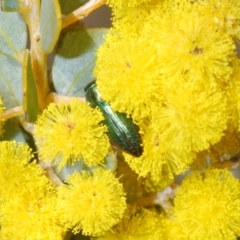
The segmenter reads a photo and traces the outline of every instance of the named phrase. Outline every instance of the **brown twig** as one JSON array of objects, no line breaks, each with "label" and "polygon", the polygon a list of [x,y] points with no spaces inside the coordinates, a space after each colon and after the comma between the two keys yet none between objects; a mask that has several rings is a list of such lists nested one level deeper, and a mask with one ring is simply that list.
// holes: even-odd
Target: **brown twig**
[{"label": "brown twig", "polygon": [[19,107],[16,107],[9,109],[5,111],[0,114],[0,118],[1,120],[5,120],[15,117],[19,116],[24,115],[24,111],[22,106],[17,106]]},{"label": "brown twig", "polygon": [[161,205],[162,208],[166,210],[168,210],[172,209],[173,205],[172,206],[172,201],[174,198],[176,194],[177,188],[178,190],[178,185],[176,184],[172,184],[174,185],[169,186],[162,191],[156,194],[156,198],[154,200],[154,204],[159,205]]},{"label": "brown twig", "polygon": [[213,167],[222,169],[226,168],[230,170],[233,170],[237,168],[240,163],[240,152],[237,153],[237,154],[233,156],[228,160],[221,162],[213,164]]},{"label": "brown twig", "polygon": [[57,186],[61,186],[63,183],[61,179],[60,179],[56,173],[55,168],[51,163],[47,162],[39,161],[39,164],[45,172],[46,176]]},{"label": "brown twig", "polygon": [[153,194],[143,197],[137,202],[135,204],[136,206],[141,207],[147,207],[156,205],[160,205],[166,212],[171,213],[171,210],[173,206],[172,204],[172,200],[173,200],[176,194],[177,189],[179,185],[177,184],[171,184],[173,185],[169,186],[162,191],[157,193]]},{"label": "brown twig", "polygon": [[84,18],[90,14],[93,11],[106,3],[106,0],[90,0],[85,4],[74,11],[62,19],[62,29],[63,29],[75,22]]}]

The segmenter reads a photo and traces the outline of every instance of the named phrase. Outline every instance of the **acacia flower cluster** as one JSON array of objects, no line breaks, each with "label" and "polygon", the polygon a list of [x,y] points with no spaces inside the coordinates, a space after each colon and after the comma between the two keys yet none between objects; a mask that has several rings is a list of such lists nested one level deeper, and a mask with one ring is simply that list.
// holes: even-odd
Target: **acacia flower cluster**
[{"label": "acacia flower cluster", "polygon": [[207,239],[211,240],[216,239],[235,239],[240,233],[240,222],[239,218],[240,208],[240,183],[228,170],[216,170],[208,170],[202,174],[193,174],[184,180],[181,187],[177,193],[174,203],[174,213],[176,224],[179,224],[182,231],[190,240]]},{"label": "acacia flower cluster", "polygon": [[67,163],[71,165],[74,161],[82,160],[89,166],[97,165],[102,161],[107,154],[109,146],[109,142],[106,133],[106,127],[100,124],[103,119],[103,117],[98,110],[93,110],[88,104],[74,100],[69,104],[56,104],[52,103],[48,107],[38,119],[34,133],[35,135],[36,142],[39,148],[39,154],[47,161],[55,162],[61,170]]},{"label": "acacia flower cluster", "polygon": [[93,235],[91,236],[102,234],[119,222],[122,217],[126,207],[125,196],[122,185],[118,181],[111,172],[101,169],[96,169],[91,173],[84,171],[80,174],[75,172],[68,177],[67,181],[68,185],[62,185],[58,190],[58,197],[57,208],[60,213],[60,217],[59,221],[64,223],[64,226],[76,232],[82,230],[85,235]]},{"label": "acacia flower cluster", "polygon": [[[12,136],[0,141],[0,239],[7,240],[69,240],[75,234],[98,240],[216,240],[234,240],[240,236],[240,181],[228,170],[240,163],[240,61],[237,55],[236,47],[240,41],[240,0],[106,0],[107,4],[112,8],[112,25],[105,37],[105,41],[98,50],[94,73],[96,83],[87,96],[88,103],[76,97],[57,95],[62,102],[50,98],[56,93],[51,93],[43,100],[44,90],[51,91],[41,88],[45,83],[36,82],[39,99],[43,101],[33,123],[29,123],[22,115],[30,116],[31,111],[25,105],[10,109],[18,118],[16,122],[23,127],[16,126],[26,142],[12,141]],[[132,149],[136,143],[141,152],[134,156],[127,152],[111,139],[111,131]],[[86,6],[62,18],[66,26],[74,15],[74,19]],[[30,50],[40,58],[46,59],[33,41]],[[34,68],[40,63],[35,61],[31,67],[24,61],[23,68],[30,75],[30,67]],[[24,103],[29,102],[29,88],[24,86]],[[0,136],[3,135],[5,125],[0,117]],[[186,174],[183,180],[176,184],[176,176]],[[5,111],[0,97],[0,116]],[[98,102],[97,108],[93,108],[92,98]],[[21,14],[26,14],[30,9],[25,8]]]},{"label": "acacia flower cluster", "polygon": [[[178,1],[156,1],[152,0],[135,6],[122,6],[116,2],[113,8],[113,25],[106,37],[106,42],[99,48],[95,72],[99,89],[103,96],[116,111],[125,112],[139,125],[142,138],[144,153],[139,159],[125,154],[126,162],[141,176],[145,177],[149,174],[158,181],[166,173],[172,178],[177,174],[185,172],[198,157],[200,152],[207,151],[212,146],[220,141],[227,131],[239,131],[239,99],[237,89],[240,81],[237,68],[238,63],[234,42],[238,37],[237,33],[239,26],[235,24],[239,19],[240,4],[235,1],[190,1],[186,0]],[[147,11],[148,17],[142,22],[140,18],[145,16],[143,9]],[[133,16],[136,16],[136,23],[127,20]],[[222,25],[216,25],[216,21]],[[233,129],[231,122],[235,124]]]},{"label": "acacia flower cluster", "polygon": [[126,207],[125,196],[122,185],[110,170],[97,169],[90,173],[89,172],[75,173],[69,176],[67,183],[56,189],[49,179],[45,176],[43,171],[33,158],[30,148],[26,145],[21,143],[18,144],[14,141],[2,141],[0,144],[0,180],[1,185],[0,196],[1,205],[0,212],[1,231],[0,232],[1,239],[25,239],[27,240],[34,239],[38,240],[47,239],[51,240],[56,239],[62,240],[69,229],[78,232],[82,230],[84,234],[94,235],[101,234],[108,230],[119,221],[122,217]]},{"label": "acacia flower cluster", "polygon": [[14,141],[2,141],[0,144],[0,179],[1,184],[0,197],[1,204],[0,213],[1,217],[0,221],[1,225],[1,231],[0,235],[2,240],[15,239],[23,239],[27,240],[34,239],[39,240],[44,239],[53,240],[51,239],[61,240],[65,234],[63,228],[56,223],[55,218],[56,190],[51,182],[46,177],[40,166],[36,164],[36,161],[29,163],[33,156],[29,147],[21,143],[17,143]]},{"label": "acacia flower cluster", "polygon": [[148,239],[157,240],[161,239],[160,230],[158,226],[159,222],[157,213],[153,211],[142,208],[137,209],[136,207],[130,207],[130,205],[127,209],[121,222],[117,225],[110,231],[106,232],[106,234],[102,237],[96,238],[99,240],[110,240],[114,239],[118,240],[122,239],[129,240],[143,240]]},{"label": "acacia flower cluster", "polygon": [[115,7],[115,6],[120,7],[136,7],[142,4],[150,2],[152,0],[134,0],[128,1],[126,4],[126,1],[120,0],[108,0],[107,4],[110,6]]}]

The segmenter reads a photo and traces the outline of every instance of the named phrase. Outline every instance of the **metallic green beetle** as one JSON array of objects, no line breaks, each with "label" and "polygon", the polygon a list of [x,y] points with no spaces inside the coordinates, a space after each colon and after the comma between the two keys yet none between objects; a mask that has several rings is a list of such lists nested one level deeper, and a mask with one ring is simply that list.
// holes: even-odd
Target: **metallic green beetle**
[{"label": "metallic green beetle", "polygon": [[143,149],[141,143],[141,138],[138,131],[138,127],[134,124],[132,119],[127,117],[125,113],[114,112],[110,105],[104,100],[102,98],[100,93],[97,88],[96,79],[88,84],[85,88],[86,98],[90,105],[94,108],[98,107],[102,113],[105,120],[102,122],[108,127],[108,135],[111,143],[117,147],[130,154],[137,157],[141,156]]}]

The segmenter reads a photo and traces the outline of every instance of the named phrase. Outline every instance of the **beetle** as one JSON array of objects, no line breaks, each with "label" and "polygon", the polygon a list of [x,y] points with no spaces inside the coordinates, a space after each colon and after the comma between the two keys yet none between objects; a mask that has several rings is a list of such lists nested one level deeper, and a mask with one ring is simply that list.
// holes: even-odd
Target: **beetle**
[{"label": "beetle", "polygon": [[102,98],[100,93],[97,87],[96,80],[91,81],[84,89],[86,96],[86,100],[90,103],[91,107],[95,108],[97,107],[102,113],[104,117],[104,121],[102,123],[107,126],[108,130],[108,136],[110,140],[111,144],[136,157],[142,156],[143,150],[142,143],[140,135],[138,125],[134,124],[132,118],[127,117],[126,113],[119,112],[115,112],[112,108],[109,103]]}]

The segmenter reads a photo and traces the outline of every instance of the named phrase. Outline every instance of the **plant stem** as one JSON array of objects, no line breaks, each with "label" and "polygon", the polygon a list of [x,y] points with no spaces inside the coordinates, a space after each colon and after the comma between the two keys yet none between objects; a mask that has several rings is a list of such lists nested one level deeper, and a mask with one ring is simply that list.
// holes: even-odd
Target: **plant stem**
[{"label": "plant stem", "polygon": [[74,11],[62,19],[62,29],[63,29],[75,22],[84,18],[90,14],[91,12],[100,7],[106,3],[106,0],[90,0],[85,4]]},{"label": "plant stem", "polygon": [[178,186],[177,184],[174,184],[166,188],[162,191],[156,194],[156,198],[154,200],[154,204],[160,205],[166,210],[173,208],[172,201],[174,198],[175,197]]},{"label": "plant stem", "polygon": [[36,86],[38,95],[38,99],[40,111],[42,111],[47,105],[46,100],[47,96],[50,91],[47,72],[47,55],[43,51],[41,47],[40,38],[40,0],[33,0],[31,1],[23,1],[24,3],[20,11],[20,13],[28,26],[30,38],[30,46],[31,64],[35,81]]},{"label": "plant stem", "polygon": [[17,106],[19,107],[16,107],[9,109],[5,111],[0,114],[0,118],[1,120],[5,120],[15,117],[19,116],[24,115],[24,111],[22,106]]},{"label": "plant stem", "polygon": [[56,173],[55,170],[54,166],[51,163],[47,162],[39,161],[39,164],[41,167],[45,172],[47,177],[57,186],[61,186],[63,183]]},{"label": "plant stem", "polygon": [[147,207],[156,205],[160,205],[166,212],[170,213],[172,209],[173,205],[172,202],[176,194],[176,192],[179,186],[178,184],[172,184],[163,190],[163,191],[146,196],[144,196],[134,203],[136,206],[141,207]]},{"label": "plant stem", "polygon": [[213,164],[213,167],[222,169],[226,168],[230,170],[236,169],[239,165],[240,161],[240,152],[237,153],[237,154],[233,156],[228,160],[221,162]]}]

